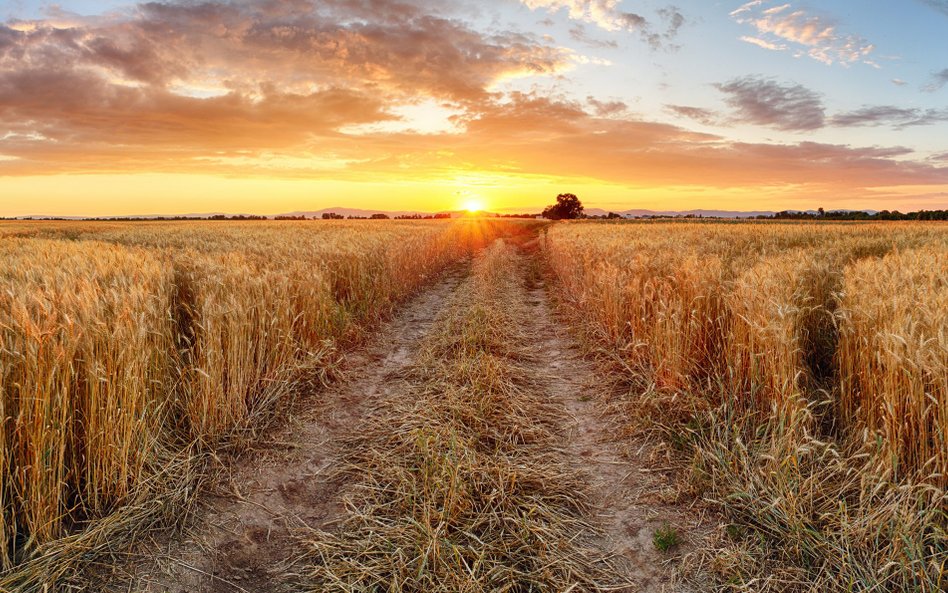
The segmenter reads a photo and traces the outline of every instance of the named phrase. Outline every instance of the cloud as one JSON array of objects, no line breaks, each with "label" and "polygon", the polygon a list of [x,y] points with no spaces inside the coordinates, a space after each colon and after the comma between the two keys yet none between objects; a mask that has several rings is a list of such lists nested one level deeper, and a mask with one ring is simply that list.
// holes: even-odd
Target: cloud
[{"label": "cloud", "polygon": [[[97,20],[76,18],[58,28],[45,21],[10,23],[0,28],[0,175],[164,172],[349,181],[443,180],[463,171],[594,180],[637,187],[677,185],[724,189],[748,186],[815,186],[837,191],[876,186],[948,184],[948,168],[932,160],[914,161],[908,149],[800,143],[772,144],[737,143],[713,134],[641,119],[622,102],[595,96],[575,102],[541,93],[499,92],[497,82],[516,75],[556,75],[575,61],[575,55],[529,35],[512,32],[479,32],[461,20],[430,11],[429,3],[392,0],[265,0],[149,3]],[[719,86],[740,120],[791,130],[804,130],[827,124],[819,96],[803,87],[744,77]],[[720,124],[717,112],[678,104],[667,108],[681,117]],[[423,127],[428,104],[442,109],[437,127]],[[675,31],[679,20],[669,11],[667,24]]]},{"label": "cloud", "polygon": [[725,100],[734,110],[735,121],[764,125],[787,131],[804,131],[818,129],[825,125],[825,112],[820,96],[806,87],[796,84],[782,85],[770,79],[750,76],[732,80],[715,86],[727,96]]},{"label": "cloud", "polygon": [[570,37],[574,40],[588,45],[593,47],[602,48],[618,48],[618,43],[614,40],[602,40],[594,38],[587,33],[585,27],[581,24],[576,24],[575,26],[571,27],[569,31]]},{"label": "cloud", "polygon": [[936,10],[948,15],[948,0],[920,0],[925,4]]},{"label": "cloud", "polygon": [[903,129],[907,127],[929,125],[936,123],[948,121],[948,109],[929,109],[907,108],[892,106],[867,106],[856,110],[835,115],[828,121],[831,125],[839,127],[874,126],[889,125],[897,129]]},{"label": "cloud", "polygon": [[[671,42],[677,37],[680,30],[686,22],[684,15],[680,12],[678,8],[673,6],[669,6],[658,10],[657,12],[660,18],[664,21],[666,28],[663,38],[668,42],[667,48],[671,50],[676,50],[681,47]],[[658,46],[656,42],[653,46]]]},{"label": "cloud", "polygon": [[704,125],[716,125],[719,121],[718,114],[712,110],[698,107],[669,104],[666,109],[679,116],[687,118],[698,122]]},{"label": "cloud", "polygon": [[[826,127],[871,127],[888,126],[898,130],[910,127],[930,125],[948,121],[948,108],[936,109],[926,109],[886,105],[866,106],[827,117],[823,103],[819,94],[799,84],[781,84],[771,79],[749,76],[714,85],[726,95],[725,101],[734,111],[731,121],[761,125],[788,131],[804,131],[820,129]],[[669,105],[669,109],[677,114],[710,125],[721,122],[715,120],[714,113],[706,109]]]},{"label": "cloud", "polygon": [[670,39],[674,38],[686,21],[684,16],[677,7],[670,6],[659,10],[658,11],[659,16],[664,19],[667,25],[665,36]]},{"label": "cloud", "polygon": [[688,185],[723,188],[754,186],[794,185],[799,192],[804,187],[840,192],[857,191],[861,188],[899,184],[948,184],[948,168],[911,160],[912,150],[904,147],[857,147],[810,142],[774,144],[732,142],[713,134],[699,133],[676,126],[640,120],[632,117],[603,117],[590,102],[591,110],[578,102],[565,101],[530,93],[517,93],[484,104],[478,114],[466,113],[458,123],[466,129],[466,134],[437,137],[404,137],[398,149],[387,156],[352,165],[352,172],[402,174],[409,166],[414,173],[436,175],[463,162],[465,169],[513,174],[554,176],[559,179],[582,178],[641,187]]},{"label": "cloud", "polygon": [[621,101],[600,101],[590,95],[587,99],[588,104],[592,107],[596,115],[603,117],[608,117],[621,115],[627,111],[628,105]]},{"label": "cloud", "polygon": [[787,49],[786,44],[778,44],[755,37],[751,36],[741,36],[740,40],[771,51],[782,51]]},{"label": "cloud", "polygon": [[858,35],[838,33],[838,24],[826,17],[808,14],[805,10],[795,10],[790,3],[777,5],[761,0],[754,0],[743,5],[729,14],[738,23],[753,27],[757,31],[757,36],[742,36],[741,40],[769,50],[784,51],[796,48],[797,55],[805,55],[829,65],[836,63],[846,65],[861,62],[876,66],[869,58],[874,49],[873,45]]},{"label": "cloud", "polygon": [[329,0],[319,4],[298,0],[272,0],[267,2],[141,3],[129,18],[59,30],[39,22],[31,33],[0,29],[0,54],[15,71],[57,62],[96,69],[106,76],[143,84],[164,85],[174,80],[241,79],[306,89],[343,76],[395,91],[423,91],[439,97],[461,100],[484,95],[486,87],[499,78],[526,72],[553,73],[568,61],[564,52],[519,33],[482,34],[455,20],[434,16],[412,5],[391,0],[370,3],[353,0]]},{"label": "cloud", "polygon": [[[432,14],[419,5],[395,0],[327,0],[317,3],[304,0],[270,0],[258,2],[151,2],[105,17],[11,22],[0,26],[0,152],[17,156],[18,170],[86,170],[95,166],[111,169],[135,166],[168,167],[209,151],[268,151],[310,148],[321,140],[331,146],[346,127],[398,120],[392,106],[439,100],[464,108],[488,100],[497,81],[516,76],[554,74],[574,63],[570,53],[524,34],[508,32],[486,34],[474,30],[461,21]],[[23,142],[28,135],[43,137],[43,142]]]},{"label": "cloud", "polygon": [[[520,0],[531,10],[544,9],[552,13],[565,11],[572,20],[594,25],[608,32],[625,31],[637,32],[653,49],[661,49],[665,42],[673,41],[686,19],[676,7],[671,6],[657,10],[658,17],[666,24],[664,33],[654,32],[649,20],[640,14],[624,11],[619,8],[619,0]],[[670,44],[667,49],[677,49],[676,45]]]},{"label": "cloud", "polygon": [[904,80],[897,78],[893,78],[891,81],[894,85],[899,86],[906,86],[907,84],[908,83]]},{"label": "cloud", "polygon": [[[353,136],[343,134],[313,141],[304,148],[250,150],[238,143],[210,152],[190,152],[171,145],[165,147],[175,158],[163,168],[155,166],[154,154],[143,154],[122,145],[95,145],[78,152],[74,146],[55,156],[46,151],[46,173],[80,170],[90,172],[137,170],[146,162],[150,171],[194,172],[303,179],[326,178],[342,181],[383,181],[404,179],[407,173],[417,182],[457,175],[458,170],[557,179],[584,179],[639,187],[678,186],[725,189],[740,187],[794,187],[794,193],[817,192],[840,195],[874,187],[948,184],[948,167],[907,159],[913,151],[900,147],[856,147],[808,142],[784,144],[740,143],[666,124],[645,121],[609,112],[616,107],[604,102],[606,109],[529,93],[514,93],[504,96],[495,95],[454,117],[452,122],[465,133],[425,135],[379,131]],[[26,157],[2,162],[0,168],[10,174],[35,174],[28,161],[33,156],[24,151]],[[218,106],[210,105],[206,117]]]},{"label": "cloud", "polygon": [[608,31],[633,30],[644,29],[647,25],[647,20],[639,14],[623,11],[618,8],[618,0],[523,0],[524,4],[532,10],[543,8],[553,12],[563,10],[567,11],[571,19],[590,23]]},{"label": "cloud", "polygon": [[935,92],[948,85],[948,68],[947,68],[940,71],[932,73],[931,78],[931,82],[922,89],[927,92]]}]

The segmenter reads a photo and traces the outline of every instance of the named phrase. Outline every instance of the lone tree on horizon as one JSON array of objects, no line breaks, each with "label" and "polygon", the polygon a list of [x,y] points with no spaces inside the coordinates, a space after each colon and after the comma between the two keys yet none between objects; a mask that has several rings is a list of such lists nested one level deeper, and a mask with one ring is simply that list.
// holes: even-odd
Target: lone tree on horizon
[{"label": "lone tree on horizon", "polygon": [[564,193],[557,196],[557,203],[545,208],[542,214],[543,217],[551,220],[572,219],[583,218],[584,207],[576,195],[571,193]]}]

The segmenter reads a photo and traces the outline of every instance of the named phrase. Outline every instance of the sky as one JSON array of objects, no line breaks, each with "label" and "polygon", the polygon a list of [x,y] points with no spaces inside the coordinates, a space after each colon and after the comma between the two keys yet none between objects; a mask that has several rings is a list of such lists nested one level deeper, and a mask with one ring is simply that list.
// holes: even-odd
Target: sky
[{"label": "sky", "polygon": [[0,0],[0,216],[158,214],[216,212],[272,214],[335,207],[434,211],[477,205],[498,212],[535,211],[564,191],[577,194],[589,208],[670,210],[897,209],[904,211],[948,207],[948,0],[875,0],[769,1],[497,0],[424,2],[413,0],[180,0],[134,3],[112,0]]}]

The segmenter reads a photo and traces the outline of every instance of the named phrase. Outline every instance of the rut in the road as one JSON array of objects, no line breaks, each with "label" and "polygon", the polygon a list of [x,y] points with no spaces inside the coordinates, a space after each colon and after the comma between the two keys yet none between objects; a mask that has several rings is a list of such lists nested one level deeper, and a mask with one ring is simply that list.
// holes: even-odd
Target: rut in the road
[{"label": "rut in the road", "polygon": [[636,488],[655,485],[629,458],[620,455],[606,425],[585,402],[594,383],[594,370],[583,362],[567,334],[554,325],[543,289],[530,285],[527,258],[509,246],[498,244],[479,259],[470,278],[447,308],[393,395],[379,400],[372,430],[351,440],[350,466],[344,473],[356,482],[347,494],[347,516],[332,529],[307,532],[300,542],[311,550],[303,584],[310,591],[389,591],[443,593],[462,591],[671,591],[665,558],[652,548],[652,530],[671,509],[652,507],[641,497],[630,496]]},{"label": "rut in the road", "polygon": [[351,477],[362,477],[348,495],[348,517],[335,529],[314,531],[301,541],[310,549],[307,591],[321,592],[383,591],[441,593],[504,591],[605,591],[623,585],[621,576],[599,549],[589,545],[593,530],[585,519],[587,509],[582,481],[557,450],[555,428],[562,413],[555,402],[536,389],[537,379],[530,370],[529,338],[521,331],[526,313],[522,258],[511,246],[498,242],[476,260],[471,277],[442,315],[405,378],[405,390],[394,397],[381,399],[373,431],[352,441]]},{"label": "rut in the road", "polygon": [[[608,371],[594,361],[587,359],[574,338],[567,322],[558,320],[540,263],[535,261],[528,280],[530,313],[526,321],[526,332],[535,338],[534,347],[544,356],[535,359],[537,376],[541,378],[540,389],[566,410],[565,420],[559,427],[567,457],[573,470],[584,476],[590,503],[595,514],[590,521],[601,529],[597,544],[615,555],[620,568],[633,584],[629,591],[657,592],[690,591],[689,587],[675,577],[675,568],[683,554],[693,549],[703,533],[701,526],[704,518],[699,512],[678,502],[673,470],[658,467],[650,457],[651,443],[634,442],[624,436],[619,420],[611,415],[605,406],[613,386],[606,376]],[[674,530],[681,542],[665,552],[657,549],[653,541],[654,534],[659,530]]]},{"label": "rut in the road", "polygon": [[667,522],[686,535],[697,518],[661,494],[667,483],[628,444],[601,411],[606,388],[596,365],[585,360],[564,324],[557,322],[536,263],[522,250],[499,241],[478,258],[470,275],[457,272],[408,305],[371,348],[349,359],[352,382],[321,395],[319,404],[270,437],[270,446],[234,469],[228,495],[214,499],[191,539],[159,557],[134,590],[167,593],[386,591],[440,593],[495,591],[659,592],[684,590],[672,581],[672,561],[689,543],[667,555],[654,548],[651,535]]},{"label": "rut in the road", "polygon": [[339,447],[346,437],[361,430],[370,401],[387,395],[392,387],[392,378],[408,365],[442,307],[466,276],[468,266],[460,266],[413,300],[408,301],[368,348],[349,355],[343,367],[350,379],[318,395],[307,409],[301,409],[286,425],[265,436],[265,442],[232,468],[230,478],[210,500],[186,541],[168,546],[144,570],[123,579],[131,590],[160,593],[241,592],[260,593],[286,591],[290,586],[286,576],[297,553],[290,532],[296,528],[325,528],[344,512],[338,493],[342,484],[331,477],[333,468],[341,463],[346,452]]}]

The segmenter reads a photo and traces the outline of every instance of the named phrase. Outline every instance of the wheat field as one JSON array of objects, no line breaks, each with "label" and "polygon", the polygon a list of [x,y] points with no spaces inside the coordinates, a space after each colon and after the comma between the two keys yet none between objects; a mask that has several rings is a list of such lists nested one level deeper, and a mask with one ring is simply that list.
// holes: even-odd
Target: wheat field
[{"label": "wheat field", "polygon": [[[718,591],[940,591],[946,586],[948,475],[948,227],[937,223],[834,224],[703,222],[564,222],[552,224],[472,219],[452,221],[144,222],[133,223],[21,222],[0,224],[0,590],[41,590],[106,548],[111,554],[152,527],[173,525],[203,485],[208,458],[249,447],[303,392],[318,393],[336,380],[341,356],[364,343],[410,297],[477,253],[473,273],[442,312],[418,358],[411,395],[365,437],[379,443],[364,475],[399,486],[351,509],[352,534],[318,532],[300,544],[317,558],[309,578],[382,582],[391,567],[379,554],[392,542],[378,540],[377,520],[391,521],[396,539],[411,533],[416,494],[412,461],[393,452],[418,448],[417,431],[442,425],[463,436],[473,428],[454,424],[473,417],[486,433],[533,426],[546,436],[502,478],[518,496],[501,505],[493,490],[465,497],[465,521],[524,527],[460,538],[497,562],[471,580],[449,561],[433,572],[476,588],[521,560],[541,567],[549,541],[556,541],[554,590],[580,577],[590,592],[617,576],[580,559],[581,508],[532,506],[545,495],[542,472],[557,473],[556,501],[578,497],[584,483],[559,456],[552,402],[503,374],[526,359],[539,365],[524,318],[531,315],[524,269],[545,278],[564,325],[601,364],[597,382],[621,385],[609,406],[627,432],[663,442],[692,498],[711,505],[727,525],[722,534],[685,556],[682,575],[710,575]],[[410,544],[428,554],[450,522]],[[500,445],[482,465],[491,471],[512,461]],[[424,482],[423,494],[439,501],[441,485]],[[513,489],[526,475],[537,489]],[[512,352],[500,366],[487,354]],[[505,559],[514,540],[520,560]],[[513,520],[511,509],[532,509]]]},{"label": "wheat field", "polygon": [[794,590],[789,584],[816,580],[818,590],[938,591],[946,585],[945,488],[948,478],[948,229],[945,225],[657,223],[584,224],[561,224],[547,230],[543,246],[562,299],[586,321],[586,337],[633,385],[627,405],[629,421],[656,430],[686,450],[698,495],[714,501],[739,531],[751,530],[759,542],[725,542],[708,558],[695,560],[730,584],[753,582],[746,590]]},{"label": "wheat field", "polygon": [[135,499],[135,491],[152,484],[175,451],[208,451],[237,445],[250,437],[292,396],[294,381],[325,382],[333,372],[338,350],[361,340],[403,300],[450,265],[497,237],[503,226],[485,221],[381,222],[323,222],[317,223],[10,223],[0,226],[0,437],[0,565],[5,569],[44,552],[44,547],[112,515]]}]

